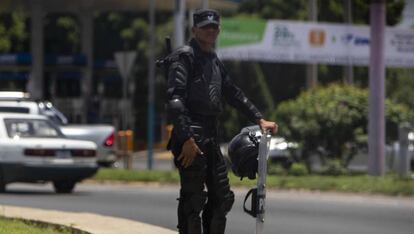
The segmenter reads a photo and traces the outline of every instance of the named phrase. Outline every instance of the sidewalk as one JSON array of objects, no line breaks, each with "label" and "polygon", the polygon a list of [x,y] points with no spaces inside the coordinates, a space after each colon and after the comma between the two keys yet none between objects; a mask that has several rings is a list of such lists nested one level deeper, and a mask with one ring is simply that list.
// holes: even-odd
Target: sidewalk
[{"label": "sidewalk", "polygon": [[142,223],[126,219],[105,216],[89,213],[64,212],[58,211],[28,208],[0,205],[0,215],[11,218],[18,218],[62,225],[78,229],[92,233],[101,234],[114,234],[123,233],[146,234],[173,234],[178,232],[164,228],[144,223]]}]

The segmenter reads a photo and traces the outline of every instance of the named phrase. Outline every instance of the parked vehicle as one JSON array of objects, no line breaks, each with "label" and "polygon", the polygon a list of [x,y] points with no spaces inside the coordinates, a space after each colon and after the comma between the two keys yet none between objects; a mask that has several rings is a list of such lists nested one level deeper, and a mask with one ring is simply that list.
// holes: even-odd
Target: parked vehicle
[{"label": "parked vehicle", "polygon": [[269,160],[274,163],[279,163],[283,168],[288,169],[289,169],[294,161],[294,158],[296,154],[298,154],[299,148],[298,150],[299,147],[298,143],[285,141],[287,140],[286,139],[282,137],[272,137],[270,142],[269,155]]},{"label": "parked vehicle", "polygon": [[115,135],[115,129],[113,126],[104,124],[86,125],[85,124],[77,125],[68,124],[67,118],[58,109],[53,106],[51,102],[37,101],[32,100],[27,93],[21,92],[0,92],[0,112],[36,114],[42,115],[47,117],[60,127],[61,130],[68,138],[82,140],[87,140],[95,142],[97,146],[97,157],[99,165],[108,167],[113,165],[116,162],[117,158],[114,145]]},{"label": "parked vehicle", "polygon": [[56,193],[71,193],[75,187],[76,183],[95,174],[98,168],[96,161],[96,151],[97,147],[95,143],[90,141],[67,139],[56,125],[44,116],[28,114],[8,113],[0,113],[0,191],[4,191],[8,183],[17,182],[25,182],[34,183],[52,181]]},{"label": "parked vehicle", "polygon": [[408,140],[409,142],[408,147],[408,151],[410,159],[410,167],[411,171],[414,171],[414,132],[412,131],[410,131],[408,135]]}]

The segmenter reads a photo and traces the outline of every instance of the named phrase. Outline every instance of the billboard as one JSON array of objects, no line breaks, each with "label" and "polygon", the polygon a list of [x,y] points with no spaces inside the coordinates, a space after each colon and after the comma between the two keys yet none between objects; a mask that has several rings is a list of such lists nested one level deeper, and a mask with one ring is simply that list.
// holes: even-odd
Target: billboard
[{"label": "billboard", "polygon": [[[258,19],[223,19],[217,50],[219,57],[223,59],[248,60],[271,62],[304,63],[312,63],[365,66],[369,65],[370,45],[370,30],[369,26],[360,26],[341,24],[306,22],[275,20],[266,21]],[[387,27],[385,31],[385,62],[387,66],[394,67],[414,67],[414,30],[403,29]]]}]

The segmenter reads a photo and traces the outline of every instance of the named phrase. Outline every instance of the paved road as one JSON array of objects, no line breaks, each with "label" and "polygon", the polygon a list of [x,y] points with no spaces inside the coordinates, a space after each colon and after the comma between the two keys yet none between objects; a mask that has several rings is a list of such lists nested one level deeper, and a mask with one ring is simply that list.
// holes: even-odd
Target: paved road
[{"label": "paved road", "polygon": [[[414,233],[414,200],[398,198],[393,199],[376,197],[368,197],[311,193],[276,192],[269,192],[267,215],[265,226],[265,233],[272,234],[377,234],[409,234]],[[35,185],[13,184],[8,186],[8,193],[0,195],[0,204],[80,212],[89,212],[126,218],[174,229],[176,224],[176,200],[178,188],[173,186],[164,187],[148,186],[104,185],[82,184],[78,186],[74,194],[66,195],[60,195],[54,194],[51,185]],[[246,190],[237,188],[236,193],[237,201],[228,218],[227,234],[249,234],[254,233],[255,220],[242,212],[241,202]]]}]

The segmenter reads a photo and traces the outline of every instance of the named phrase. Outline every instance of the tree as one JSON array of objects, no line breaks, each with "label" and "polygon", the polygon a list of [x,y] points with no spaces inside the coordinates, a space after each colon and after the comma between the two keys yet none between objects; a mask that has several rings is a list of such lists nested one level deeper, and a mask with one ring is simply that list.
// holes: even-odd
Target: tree
[{"label": "tree", "polygon": [[25,13],[21,10],[17,10],[9,14],[5,13],[0,13],[0,53],[21,52],[28,51],[28,36],[26,23],[27,17]]},{"label": "tree", "polygon": [[[256,15],[262,18],[268,19],[308,20],[308,15],[307,7],[308,5],[308,0],[293,0],[289,1],[279,0],[244,0],[239,7],[239,13],[246,13]],[[318,1],[318,21],[325,22],[336,22],[343,23],[345,18],[344,1],[342,0],[331,0],[329,1]],[[352,0],[353,23],[358,24],[369,24],[369,17],[370,1],[362,0]],[[386,0],[387,21],[387,25],[392,26],[398,23],[401,18],[401,14],[405,4],[405,0]]]},{"label": "tree", "polygon": [[307,0],[293,0],[289,1],[277,0],[246,0],[241,3],[239,7],[239,13],[247,13],[257,15],[261,18],[266,19],[279,19],[302,20],[306,20],[307,16]]},{"label": "tree", "polygon": [[[414,70],[411,68],[387,68],[387,77],[385,81],[386,83],[386,94],[389,99],[395,102],[405,104],[410,110],[414,110],[414,101],[413,94],[412,90],[414,90],[414,83],[413,74]],[[410,122],[414,124],[414,119],[411,119]]]},{"label": "tree", "polygon": [[[357,149],[361,147],[366,147],[367,142],[368,108],[368,90],[351,86],[334,84],[324,87],[320,87],[304,92],[295,99],[281,103],[274,113],[274,118],[278,120],[280,128],[279,134],[280,134],[290,141],[299,142],[303,151],[302,158],[305,162],[312,153],[318,154],[324,162],[330,159],[339,159],[345,167],[355,154]],[[413,112],[404,105],[392,101],[387,99],[385,104],[386,106],[386,129],[387,133],[386,140],[389,143],[396,140],[398,136],[398,127],[399,123],[409,120],[413,117]]]},{"label": "tree", "polygon": [[80,53],[80,23],[76,15],[70,14],[54,13],[56,14],[48,14],[45,18],[44,33],[45,41],[44,45],[46,54],[73,54]]}]

